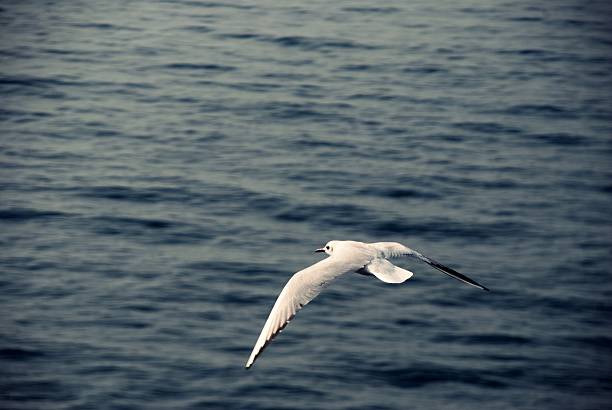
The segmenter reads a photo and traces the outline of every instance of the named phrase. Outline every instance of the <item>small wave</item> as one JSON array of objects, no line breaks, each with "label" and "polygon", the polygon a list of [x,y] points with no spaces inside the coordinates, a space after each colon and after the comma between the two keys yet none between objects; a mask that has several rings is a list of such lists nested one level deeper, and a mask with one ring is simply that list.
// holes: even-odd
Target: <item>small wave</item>
[{"label": "small wave", "polygon": [[0,349],[0,359],[4,360],[19,361],[26,361],[35,358],[41,357],[46,355],[42,351],[36,350],[32,350],[24,348],[12,348],[8,347]]},{"label": "small wave", "polygon": [[260,37],[260,35],[253,33],[222,33],[217,35],[218,38],[224,39],[237,40],[241,40],[256,39]]},{"label": "small wave", "polygon": [[[37,378],[30,376],[24,376],[17,379],[3,381],[3,390],[10,393],[6,398],[20,400],[30,404],[34,401],[49,403],[68,402],[75,400],[77,396],[63,383],[55,379]],[[34,406],[29,406],[25,408],[31,408]]]},{"label": "small wave", "polygon": [[413,235],[420,235],[434,239],[454,237],[466,239],[471,238],[479,240],[514,237],[524,235],[527,229],[526,225],[518,222],[510,221],[480,222],[464,223],[460,222],[436,220],[414,223],[402,220],[390,220],[373,224],[372,230],[382,235],[392,235],[409,233]]},{"label": "small wave", "polygon": [[263,41],[270,42],[288,48],[298,48],[307,51],[316,51],[326,49],[352,49],[369,50],[374,49],[377,47],[349,40],[329,38],[314,37],[296,36],[264,37],[263,36],[259,38]]},{"label": "small wave", "polygon": [[120,309],[138,312],[148,313],[153,312],[157,312],[161,309],[155,305],[135,304],[129,304],[125,305],[119,306]]},{"label": "small wave", "polygon": [[304,81],[309,79],[310,77],[304,74],[293,72],[270,72],[262,75],[261,77],[264,78],[276,80],[285,80]]},{"label": "small wave", "polygon": [[[307,397],[321,399],[326,395],[326,393],[318,389],[306,387],[303,383],[297,384],[290,384],[290,382],[280,384],[276,383],[262,382],[255,385],[249,385],[239,388],[236,392],[242,396],[247,396],[255,394],[261,391],[272,391],[277,392],[274,394],[283,395],[290,397]],[[221,406],[220,408],[227,407],[227,404]],[[208,408],[207,405],[201,408]],[[249,408],[253,408],[253,406],[249,406]],[[291,406],[286,408],[292,408]]]},{"label": "small wave", "polygon": [[428,66],[417,66],[404,68],[402,71],[405,73],[421,75],[426,75],[440,73],[448,73],[448,70],[443,68],[439,66],[430,65]]},{"label": "small wave", "polygon": [[470,368],[447,367],[430,363],[419,363],[412,366],[403,368],[391,367],[380,369],[371,369],[367,372],[372,378],[384,381],[391,385],[404,388],[419,388],[428,385],[442,383],[456,383],[493,388],[504,388],[508,386],[508,381],[517,376],[522,372],[520,369],[489,369],[485,370]]},{"label": "small wave", "polygon": [[609,352],[609,349],[612,345],[612,337],[608,336],[600,335],[596,335],[594,336],[572,336],[567,338],[570,343],[576,343],[590,349],[601,349]]},{"label": "small wave", "polygon": [[576,115],[559,106],[547,104],[521,104],[512,106],[507,109],[499,113],[517,116],[532,116],[555,117],[574,118]]},{"label": "small wave", "polygon": [[534,134],[526,135],[525,138],[535,141],[539,141],[545,143],[554,145],[567,146],[584,145],[588,141],[586,137],[578,135],[559,133],[552,134]]},{"label": "small wave", "polygon": [[310,136],[305,136],[303,137],[291,142],[292,145],[297,145],[298,147],[309,148],[321,147],[338,148],[346,149],[355,148],[355,145],[347,142],[341,141],[335,141],[318,139]]},{"label": "small wave", "polygon": [[[179,3],[183,7],[190,7],[199,8],[197,7],[206,8],[228,8],[233,9],[246,10],[254,8],[256,6],[244,4],[237,4],[233,2],[226,2],[200,1],[190,0],[192,1],[183,1]],[[163,0],[163,2],[169,2],[173,4],[175,3],[175,1],[169,0]]]},{"label": "small wave", "polygon": [[77,194],[82,197],[108,199],[125,201],[144,202],[173,201],[179,201],[188,200],[192,197],[192,193],[184,189],[179,188],[163,187],[141,188],[134,188],[126,186],[97,186],[99,187],[82,188],[77,191]]},{"label": "small wave", "polygon": [[[15,120],[15,118],[20,117],[34,115],[35,113],[27,111],[17,110],[4,108],[0,108],[0,121],[11,120]],[[40,113],[45,115],[46,116],[51,116],[51,114],[45,113]],[[21,118],[20,121],[22,121]]]},{"label": "small wave", "polygon": [[210,240],[216,234],[209,229],[204,229],[194,224],[190,224],[177,221],[158,219],[139,218],[123,216],[99,216],[92,218],[88,218],[82,221],[85,226],[89,226],[95,233],[100,235],[123,236],[148,243],[159,243],[176,245],[190,243],[194,244]]},{"label": "small wave", "polygon": [[40,219],[60,217],[68,216],[68,214],[62,212],[43,210],[39,210],[27,208],[11,208],[0,210],[0,220],[14,221],[17,222],[25,221],[33,219]]},{"label": "small wave", "polygon": [[353,204],[334,204],[308,205],[302,204],[282,210],[274,215],[279,220],[291,222],[300,222],[308,220],[314,221],[318,221],[319,223],[340,226],[352,226],[357,221],[366,221],[371,219],[367,209]]},{"label": "small wave", "polygon": [[95,375],[115,373],[122,371],[124,367],[119,365],[109,364],[89,365],[89,364],[77,370],[77,373],[82,376],[86,376]]},{"label": "small wave", "polygon": [[267,213],[271,209],[278,209],[284,206],[288,203],[283,198],[276,196],[260,194],[253,194],[246,199],[248,208],[253,210],[260,211]]},{"label": "small wave", "polygon": [[608,194],[612,194],[612,184],[607,184],[609,185],[605,185],[600,188],[601,190],[601,192]]},{"label": "small wave", "polygon": [[6,85],[7,86],[13,85],[27,87],[45,88],[75,86],[102,86],[106,87],[115,85],[113,83],[102,81],[97,82],[93,81],[78,81],[69,76],[44,77],[25,75],[14,75],[12,76],[6,76],[0,77],[0,86]]},{"label": "small wave", "polygon": [[416,327],[423,327],[423,328],[432,326],[430,322],[425,320],[407,319],[399,319],[395,321],[395,324],[399,326],[406,326],[411,328]]},{"label": "small wave", "polygon": [[247,294],[241,294],[234,291],[228,291],[230,292],[223,293],[220,298],[220,302],[223,306],[234,305],[257,306],[265,302],[267,298],[255,295]]},{"label": "small wave", "polygon": [[497,54],[512,56],[516,56],[518,58],[528,60],[536,60],[540,62],[553,62],[562,61],[571,58],[566,55],[567,54],[559,53],[550,50],[534,49],[524,48],[526,49],[521,49],[501,50],[497,51]]},{"label": "small wave", "polygon": [[356,100],[367,100],[388,101],[392,101],[399,100],[402,98],[401,96],[378,93],[371,94],[369,93],[359,93],[357,94],[350,95],[345,99],[351,100],[355,99]]},{"label": "small wave", "polygon": [[530,55],[541,56],[545,54],[546,52],[545,50],[533,49],[520,49],[522,50],[517,50],[514,52],[520,55]]},{"label": "small wave", "polygon": [[289,120],[293,119],[298,120],[311,118],[320,121],[337,121],[342,118],[336,110],[344,107],[340,105],[333,105],[329,106],[312,103],[286,103],[272,102],[274,103],[262,104],[258,108],[265,112],[271,117],[276,119]]},{"label": "small wave", "polygon": [[159,66],[164,69],[177,70],[208,71],[220,71],[224,72],[236,70],[236,68],[231,66],[215,64],[189,63],[173,63]]},{"label": "small wave", "polygon": [[231,83],[224,83],[223,86],[226,87],[242,91],[257,92],[257,93],[264,92],[270,92],[275,91],[283,87],[282,84],[266,82],[267,83],[259,82],[233,82]]},{"label": "small wave", "polygon": [[521,132],[521,130],[517,128],[504,125],[499,123],[493,122],[462,122],[460,123],[455,123],[452,125],[456,128],[472,132],[477,132],[489,134],[495,134],[499,133],[506,134],[517,134]]},{"label": "small wave", "polygon": [[441,197],[441,195],[435,192],[430,191],[407,188],[391,188],[371,187],[373,188],[363,189],[357,192],[361,195],[371,195],[390,198],[399,199],[405,199],[409,198],[420,199],[437,199]]},{"label": "small wave", "polygon": [[111,319],[105,320],[101,319],[100,322],[101,326],[115,327],[133,329],[142,329],[147,328],[152,326],[151,323],[139,321],[123,319]]},{"label": "small wave", "polygon": [[561,24],[576,27],[583,27],[589,25],[587,24],[592,24],[591,22],[582,20],[572,19],[564,19],[560,21]]},{"label": "small wave", "polygon": [[39,77],[23,75],[17,75],[15,76],[10,76],[0,77],[0,86],[5,85],[14,85],[30,87],[48,87],[62,85],[66,85],[67,83],[63,81],[53,78]]},{"label": "small wave", "polygon": [[[207,205],[213,205],[227,202],[228,199],[244,201],[251,201],[250,205],[257,208],[274,203],[278,204],[279,198],[273,196],[256,193],[240,188],[223,187],[204,185],[197,189],[188,189],[177,184],[177,186],[160,186],[138,187],[115,185],[80,188],[72,188],[68,190],[80,197],[98,199],[102,199],[140,203],[186,203],[198,206]],[[218,137],[214,135],[205,138],[202,142],[209,142]]]},{"label": "small wave", "polygon": [[348,12],[368,14],[389,14],[401,12],[402,10],[398,8],[394,7],[346,7],[341,10]]},{"label": "small wave", "polygon": [[210,27],[202,25],[193,25],[191,26],[186,26],[181,28],[182,30],[191,32],[200,33],[208,33],[214,30],[210,28]]},{"label": "small wave", "polygon": [[543,18],[542,17],[534,16],[520,16],[518,17],[510,17],[505,20],[519,22],[539,22],[543,20]]},{"label": "small wave", "polygon": [[96,220],[104,222],[108,222],[114,224],[118,224],[126,226],[132,225],[146,228],[157,229],[164,229],[173,226],[174,222],[164,220],[154,219],[137,218],[125,217],[117,217],[104,216],[96,218]]},{"label": "small wave", "polygon": [[74,23],[69,25],[73,27],[81,28],[86,29],[102,30],[123,31],[142,31],[142,29],[133,27],[123,26],[107,23]]},{"label": "small wave", "polygon": [[446,334],[436,336],[431,340],[434,342],[449,342],[460,343],[470,345],[522,345],[532,343],[532,339],[521,336],[504,334],[480,334],[468,335]]},{"label": "small wave", "polygon": [[211,274],[207,276],[207,282],[215,282],[226,283],[227,275],[239,275],[241,281],[248,283],[253,282],[258,284],[271,278],[277,275],[281,276],[286,275],[286,271],[277,265],[267,264],[260,264],[237,262],[217,261],[212,260],[204,262],[194,262],[180,265],[180,269],[197,272],[207,272]]},{"label": "small wave", "polygon": [[376,68],[376,66],[365,64],[348,64],[350,65],[345,65],[340,67],[339,70],[354,71],[370,71]]}]

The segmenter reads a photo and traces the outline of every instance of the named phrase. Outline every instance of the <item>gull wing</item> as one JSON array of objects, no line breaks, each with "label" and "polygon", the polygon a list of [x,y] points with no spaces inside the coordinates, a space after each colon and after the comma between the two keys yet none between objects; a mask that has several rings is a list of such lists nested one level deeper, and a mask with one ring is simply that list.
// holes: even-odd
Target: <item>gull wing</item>
[{"label": "gull wing", "polygon": [[312,300],[337,276],[356,270],[359,267],[347,259],[331,256],[319,262],[294,274],[282,290],[275,303],[247,362],[245,367],[250,368],[262,351],[271,341],[293,318],[297,312]]},{"label": "gull wing", "polygon": [[449,276],[468,284],[489,292],[489,289],[466,276],[430,258],[423,255],[416,251],[396,242],[379,242],[371,244],[383,254],[385,258],[391,258],[403,256],[410,256],[420,260],[426,263]]},{"label": "gull wing", "polygon": [[409,279],[414,274],[411,272],[396,266],[387,260],[382,258],[376,258],[362,268],[357,271],[357,273],[366,274],[372,274],[382,281],[388,283],[402,283]]}]

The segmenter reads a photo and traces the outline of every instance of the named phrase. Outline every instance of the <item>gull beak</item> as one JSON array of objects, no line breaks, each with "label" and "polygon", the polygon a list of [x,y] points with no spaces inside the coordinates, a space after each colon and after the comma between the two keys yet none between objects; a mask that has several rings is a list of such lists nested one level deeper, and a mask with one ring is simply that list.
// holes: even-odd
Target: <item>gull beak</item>
[{"label": "gull beak", "polygon": [[319,248],[315,250],[315,253],[324,252],[325,252],[325,249],[323,248]]}]

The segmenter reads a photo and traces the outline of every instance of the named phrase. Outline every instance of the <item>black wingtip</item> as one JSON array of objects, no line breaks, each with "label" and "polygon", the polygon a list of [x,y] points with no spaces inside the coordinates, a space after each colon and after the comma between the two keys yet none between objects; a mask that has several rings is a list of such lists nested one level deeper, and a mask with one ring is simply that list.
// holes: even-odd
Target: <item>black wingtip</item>
[{"label": "black wingtip", "polygon": [[444,265],[432,259],[428,258],[423,258],[424,261],[440,271],[458,280],[486,291],[491,291],[486,287],[472,279],[460,273],[455,270]]}]

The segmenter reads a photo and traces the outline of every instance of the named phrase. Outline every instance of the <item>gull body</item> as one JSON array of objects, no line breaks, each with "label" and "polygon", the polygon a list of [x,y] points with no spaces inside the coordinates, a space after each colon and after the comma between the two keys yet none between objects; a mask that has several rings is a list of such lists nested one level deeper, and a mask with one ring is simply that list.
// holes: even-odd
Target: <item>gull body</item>
[{"label": "gull body", "polygon": [[353,272],[361,274],[374,276],[387,283],[402,283],[412,277],[413,273],[392,264],[388,259],[406,256],[415,258],[428,264],[448,275],[465,283],[484,290],[489,290],[475,281],[460,273],[397,242],[388,242],[366,243],[354,241],[341,241],[336,240],[328,242],[325,246],[315,251],[327,253],[328,257],[294,274],[287,283],[279,295],[274,305],[246,364],[245,368],[250,368],[262,351],[271,341],[293,318],[297,312],[317,296],[332,280],[341,275]]}]

